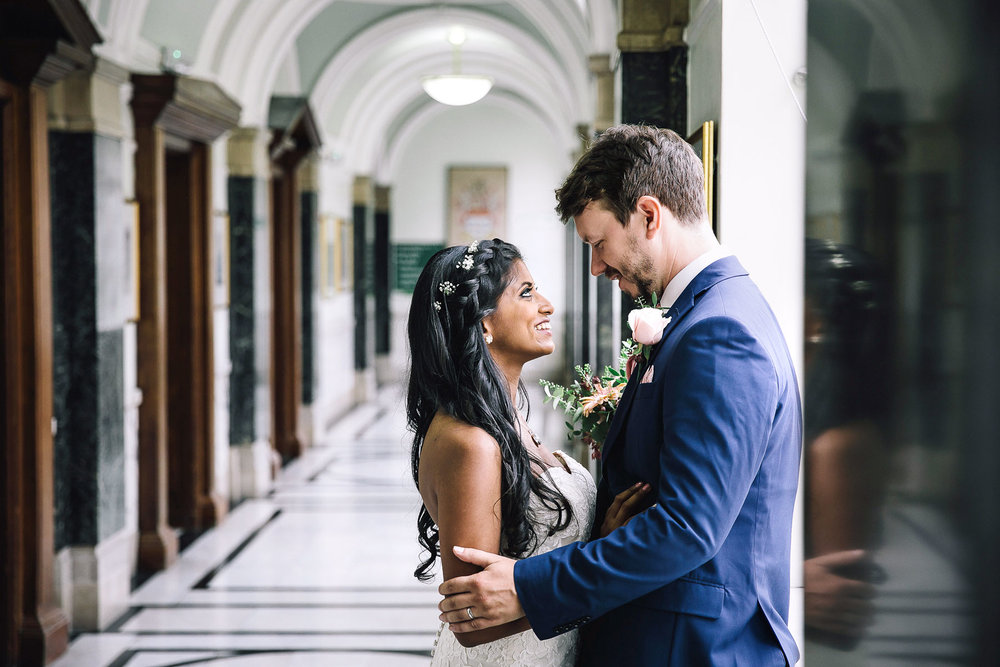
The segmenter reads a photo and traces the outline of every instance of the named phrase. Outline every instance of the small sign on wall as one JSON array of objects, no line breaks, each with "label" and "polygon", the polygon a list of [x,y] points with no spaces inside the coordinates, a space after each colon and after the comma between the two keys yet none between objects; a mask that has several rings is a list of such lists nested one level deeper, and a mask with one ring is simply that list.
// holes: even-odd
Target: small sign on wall
[{"label": "small sign on wall", "polygon": [[444,246],[437,244],[417,244],[397,243],[392,245],[393,259],[393,264],[395,268],[395,277],[394,290],[412,294],[416,282],[427,261]]},{"label": "small sign on wall", "polygon": [[504,239],[506,228],[506,181],[507,169],[503,166],[484,167],[468,166],[453,166],[448,169],[448,241],[450,245],[463,245],[475,240],[498,237]]}]

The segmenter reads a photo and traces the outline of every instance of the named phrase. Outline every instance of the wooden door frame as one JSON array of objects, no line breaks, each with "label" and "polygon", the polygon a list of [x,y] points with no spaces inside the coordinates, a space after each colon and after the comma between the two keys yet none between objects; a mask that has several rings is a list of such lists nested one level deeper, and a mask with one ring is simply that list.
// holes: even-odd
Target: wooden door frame
[{"label": "wooden door frame", "polygon": [[298,169],[306,157],[321,146],[318,127],[306,98],[274,96],[271,102],[269,125],[273,133],[269,149],[272,172],[270,191],[271,199],[272,328],[271,332],[272,444],[284,463],[303,454],[305,439],[300,430],[299,411],[302,400],[302,354],[301,223]]},{"label": "wooden door frame", "polygon": [[[15,551],[20,531],[18,506],[20,495],[20,448],[8,445],[13,440],[8,419],[11,409],[8,399],[8,357],[12,357],[7,345],[8,313],[5,305],[0,312],[0,436],[5,444],[2,449],[3,493],[0,497],[0,554],[3,564],[3,578],[0,582],[0,626],[4,634],[0,642],[0,664],[14,664],[16,660],[17,622],[22,581],[15,572],[19,558]],[[12,137],[10,133],[12,125],[12,110],[10,103],[14,93],[13,87],[0,78],[0,276],[4,276],[1,299],[5,304],[11,301],[7,291],[7,220],[13,216],[12,195],[13,183],[6,180],[4,166],[13,162]]]},{"label": "wooden door frame", "polygon": [[299,216],[297,165],[300,157],[286,153],[283,158],[272,165],[271,194],[271,218],[272,328],[271,334],[272,430],[272,443],[283,462],[299,457],[304,449],[303,439],[299,433],[298,407],[301,402],[302,358],[301,349],[301,327],[294,325],[301,320],[301,296],[298,288],[301,272],[300,230],[296,222]]},{"label": "wooden door frame", "polygon": [[171,525],[196,531],[216,525],[228,511],[227,500],[214,488],[214,364],[212,287],[209,266],[211,256],[210,147],[202,142],[177,140],[168,134],[168,149],[165,153],[165,208],[167,230],[164,268],[166,275],[167,423],[167,463],[170,491],[168,498],[168,521]]},{"label": "wooden door frame", "polygon": [[[169,520],[168,489],[178,495],[173,518],[184,528],[199,530],[215,524],[225,515],[227,503],[214,487],[213,370],[212,301],[208,267],[211,233],[210,143],[237,124],[240,107],[213,83],[171,74],[155,75],[132,75],[136,144],[136,197],[139,207],[140,312],[137,333],[137,379],[144,396],[139,415],[139,569],[150,572],[165,569],[176,557],[179,543]],[[180,233],[189,241],[190,261],[170,267],[168,260],[185,250],[169,245],[167,220],[167,144],[188,148],[189,209],[177,217],[185,227]],[[177,297],[188,315],[186,321],[170,323],[167,290],[183,290]],[[174,460],[183,460],[185,465],[175,466],[174,479],[170,480],[171,447],[184,449],[173,453]],[[170,370],[172,356],[184,362],[179,375]],[[182,274],[171,275],[167,268],[185,267]],[[191,345],[182,354],[179,345]],[[172,412],[182,417],[175,423]]]},{"label": "wooden door frame", "polygon": [[4,385],[5,439],[7,443],[5,530],[9,528],[5,570],[10,567],[11,618],[16,629],[14,650],[23,663],[40,664],[63,652],[68,644],[68,618],[56,602],[53,583],[54,525],[53,464],[52,307],[46,91],[37,85],[3,87],[3,159],[10,168],[5,172],[3,199],[4,275]]},{"label": "wooden door frame", "polygon": [[0,266],[2,273],[3,304],[0,319],[0,407],[4,457],[4,492],[0,497],[3,576],[3,636],[0,642],[0,658],[4,664],[42,665],[64,652],[68,644],[69,619],[57,603],[53,583],[54,554],[53,377],[51,253],[47,94],[53,83],[78,69],[92,67],[91,47],[101,39],[79,0],[9,0],[5,9],[36,27],[24,37],[16,29],[0,36],[0,150],[3,163],[0,197]]}]

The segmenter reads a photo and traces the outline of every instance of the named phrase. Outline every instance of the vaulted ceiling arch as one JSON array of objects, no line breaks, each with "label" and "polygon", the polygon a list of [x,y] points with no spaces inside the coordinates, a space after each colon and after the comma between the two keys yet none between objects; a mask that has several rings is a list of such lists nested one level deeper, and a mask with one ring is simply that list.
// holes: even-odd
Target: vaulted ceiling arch
[{"label": "vaulted ceiling arch", "polygon": [[355,134],[361,125],[376,133],[383,129],[373,118],[386,116],[386,110],[398,111],[423,94],[419,82],[422,75],[449,72],[451,67],[451,50],[445,39],[449,25],[462,25],[470,34],[462,53],[463,70],[492,76],[498,89],[507,89],[532,102],[540,115],[560,118],[568,129],[592,115],[591,84],[583,63],[575,63],[573,68],[557,61],[547,50],[513,26],[481,13],[463,10],[440,11],[414,10],[385,21],[360,33],[330,61],[313,89],[312,102],[317,114],[331,135]]},{"label": "vaulted ceiling arch", "polygon": [[[366,4],[380,19],[358,25],[350,40],[329,46],[330,54],[316,77],[303,81],[326,138],[349,149],[358,168],[376,169],[394,149],[390,137],[403,137],[413,111],[428,107],[418,83],[422,75],[449,72],[452,52],[444,37],[451,24],[466,27],[471,38],[462,48],[463,71],[482,73],[495,79],[494,96],[503,96],[521,112],[530,112],[551,128],[561,141],[574,142],[574,126],[593,116],[593,88],[586,62],[591,54],[613,51],[618,20],[616,0],[466,0],[460,4],[429,3],[424,0],[371,0]],[[198,46],[191,74],[215,81],[239,101],[243,109],[241,125],[265,126],[269,102],[283,66],[298,61],[301,34],[328,9],[339,19],[362,5],[338,0],[214,0],[206,21],[189,27]],[[169,43],[155,40],[156,25],[147,20],[150,7],[162,10],[171,0],[90,0],[90,8],[107,16],[105,29],[111,37],[108,49],[124,65],[157,68],[158,47]]]},{"label": "vaulted ceiling arch", "polygon": [[[255,92],[266,91],[265,98],[271,94],[280,65],[295,46],[295,41],[305,27],[321,12],[338,0],[255,0],[250,12],[245,4],[234,0],[219,0],[205,29],[195,71],[204,74],[213,70],[221,85],[244,103],[246,124],[260,123],[267,104],[253,98]],[[584,67],[591,48],[589,23],[574,0],[556,0],[540,3],[535,0],[509,0],[505,3],[517,10],[544,39],[551,51],[565,61]],[[400,0],[394,4],[415,7],[406,11],[446,14],[458,8],[447,5],[429,5],[413,0]],[[479,10],[474,3],[463,5],[488,16],[490,3],[482,3],[485,9]]]}]

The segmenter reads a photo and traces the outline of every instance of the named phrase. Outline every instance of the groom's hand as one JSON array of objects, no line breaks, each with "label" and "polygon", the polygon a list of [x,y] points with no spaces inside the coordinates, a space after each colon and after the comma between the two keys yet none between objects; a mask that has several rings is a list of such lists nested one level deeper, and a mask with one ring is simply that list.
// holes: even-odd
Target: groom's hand
[{"label": "groom's hand", "polygon": [[455,546],[454,553],[460,560],[485,568],[477,574],[450,579],[439,586],[439,593],[446,597],[439,603],[440,619],[450,624],[450,629],[456,633],[468,632],[504,624],[523,617],[524,613],[514,585],[514,560],[479,550]]}]

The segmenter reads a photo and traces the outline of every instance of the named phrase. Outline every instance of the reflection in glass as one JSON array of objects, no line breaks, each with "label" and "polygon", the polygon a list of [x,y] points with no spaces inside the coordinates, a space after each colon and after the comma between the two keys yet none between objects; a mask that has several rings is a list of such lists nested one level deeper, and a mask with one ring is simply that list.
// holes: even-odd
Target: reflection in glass
[{"label": "reflection in glass", "polygon": [[810,0],[808,33],[807,224],[804,376],[805,444],[805,665],[971,664],[976,651],[974,587],[968,570],[974,556],[966,529],[972,508],[963,507],[962,470],[970,464],[965,436],[967,367],[965,341],[969,310],[964,241],[968,197],[963,150],[968,79],[969,2],[933,3],[926,0]]}]

